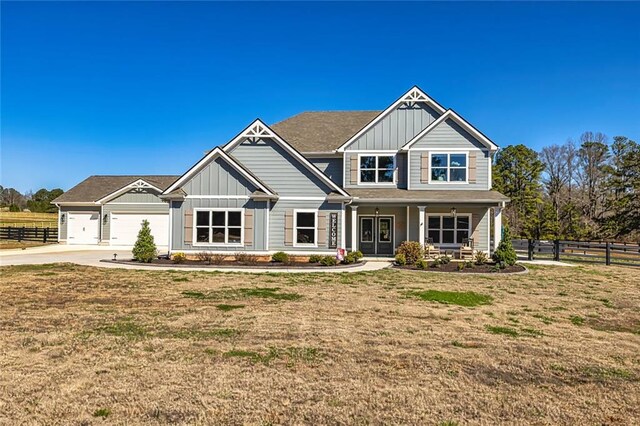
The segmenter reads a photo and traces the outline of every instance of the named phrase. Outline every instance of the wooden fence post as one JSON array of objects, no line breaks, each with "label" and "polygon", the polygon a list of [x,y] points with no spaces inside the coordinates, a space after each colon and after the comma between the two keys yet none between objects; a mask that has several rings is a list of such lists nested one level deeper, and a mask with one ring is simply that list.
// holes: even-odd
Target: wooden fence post
[{"label": "wooden fence post", "polygon": [[554,240],[554,261],[559,261],[560,259],[560,241],[558,240]]},{"label": "wooden fence post", "polygon": [[607,265],[611,265],[611,249],[610,242],[606,242],[606,246],[605,263]]},{"label": "wooden fence post", "polygon": [[528,239],[528,245],[527,258],[529,261],[533,260],[533,258],[534,244],[532,239]]},{"label": "wooden fence post", "polygon": [[44,227],[43,239],[43,243],[46,243],[49,235],[49,227],[45,228]]}]

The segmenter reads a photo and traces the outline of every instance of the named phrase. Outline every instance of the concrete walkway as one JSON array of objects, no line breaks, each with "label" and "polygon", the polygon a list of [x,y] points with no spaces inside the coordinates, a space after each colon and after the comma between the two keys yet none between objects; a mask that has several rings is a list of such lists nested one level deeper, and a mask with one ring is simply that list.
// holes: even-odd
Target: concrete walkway
[{"label": "concrete walkway", "polygon": [[550,260],[518,260],[518,263],[535,265],[554,266],[574,267],[579,266],[576,264]]},{"label": "concrete walkway", "polygon": [[36,264],[63,263],[71,263],[93,267],[144,270],[214,271],[227,272],[265,273],[342,273],[382,270],[391,265],[391,259],[367,261],[364,265],[346,268],[280,268],[276,269],[268,268],[229,268],[174,266],[152,266],[141,264],[132,265],[104,262],[100,260],[112,260],[114,252],[119,260],[131,258],[131,252],[130,248],[107,246],[82,246],[52,245],[23,249],[0,251],[0,266]]}]

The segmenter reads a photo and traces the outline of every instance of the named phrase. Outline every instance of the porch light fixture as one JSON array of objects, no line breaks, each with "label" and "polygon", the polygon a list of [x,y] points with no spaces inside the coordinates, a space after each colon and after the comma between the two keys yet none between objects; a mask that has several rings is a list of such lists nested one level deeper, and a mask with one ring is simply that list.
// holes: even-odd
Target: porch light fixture
[{"label": "porch light fixture", "polygon": [[103,217],[103,224],[107,224],[108,222],[108,218],[109,220],[108,214],[105,213]]},{"label": "porch light fixture", "polygon": [[457,211],[455,207],[452,207],[451,210],[451,215],[454,217],[456,217]]},{"label": "porch light fixture", "polygon": [[378,216],[379,214],[379,209],[377,206],[375,210],[375,215]]},{"label": "porch light fixture", "polygon": [[64,224],[66,219],[66,213],[62,213],[60,217],[61,224]]}]

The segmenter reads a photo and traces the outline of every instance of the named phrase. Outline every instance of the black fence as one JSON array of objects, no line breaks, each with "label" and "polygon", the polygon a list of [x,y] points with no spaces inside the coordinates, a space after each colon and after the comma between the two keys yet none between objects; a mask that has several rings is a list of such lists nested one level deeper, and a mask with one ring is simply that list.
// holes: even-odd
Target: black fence
[{"label": "black fence", "polygon": [[12,227],[0,227],[0,240],[34,241],[46,243],[49,242],[57,242],[58,238],[58,228],[19,227]]},{"label": "black fence", "polygon": [[607,265],[615,264],[631,266],[640,266],[640,243],[631,243],[600,241],[578,241],[556,240],[513,240],[513,246],[520,258],[525,258],[529,260],[540,259],[547,259],[559,261],[564,260],[583,262],[604,263]]}]

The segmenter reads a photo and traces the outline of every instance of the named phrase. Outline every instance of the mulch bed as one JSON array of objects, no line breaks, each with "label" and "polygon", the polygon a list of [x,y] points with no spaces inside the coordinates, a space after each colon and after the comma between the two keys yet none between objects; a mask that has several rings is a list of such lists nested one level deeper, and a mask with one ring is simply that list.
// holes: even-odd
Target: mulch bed
[{"label": "mulch bed", "polygon": [[150,263],[142,263],[131,259],[115,260],[101,260],[103,262],[141,266],[169,266],[178,268],[183,267],[238,268],[245,268],[249,269],[256,268],[281,269],[300,268],[316,269],[349,268],[363,265],[367,261],[361,261],[351,264],[339,264],[335,266],[323,266],[318,263],[300,262],[295,262],[281,263],[269,261],[243,262],[238,262],[230,260],[226,260],[218,264],[210,264],[204,261],[192,260],[186,260],[181,263],[176,263],[171,260],[164,258],[155,259]]},{"label": "mulch bed", "polygon": [[420,271],[431,272],[445,272],[465,274],[465,273],[498,274],[519,273],[527,270],[524,266],[516,264],[517,265],[507,266],[505,269],[493,270],[495,264],[474,265],[473,267],[468,267],[458,271],[458,265],[461,262],[451,262],[447,264],[441,265],[437,268],[432,266],[434,262],[429,262],[429,267],[423,270],[418,268],[414,265],[406,265],[402,266],[394,264],[394,268],[400,269]]}]

